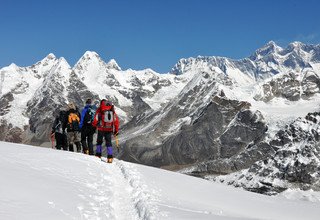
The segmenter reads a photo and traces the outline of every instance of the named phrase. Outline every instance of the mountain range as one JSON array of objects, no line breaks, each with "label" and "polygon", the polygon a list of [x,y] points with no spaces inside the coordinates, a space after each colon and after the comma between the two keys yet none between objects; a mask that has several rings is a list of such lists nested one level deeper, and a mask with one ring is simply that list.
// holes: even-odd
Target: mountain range
[{"label": "mountain range", "polygon": [[49,136],[54,116],[70,102],[74,102],[81,108],[87,98],[92,98],[98,103],[99,99],[106,98],[112,101],[120,118],[121,128],[119,137],[121,149],[118,158],[132,162],[165,168],[241,187],[253,191],[268,194],[276,194],[288,188],[295,188],[319,190],[320,162],[319,152],[320,70],[320,45],[309,45],[298,42],[294,42],[283,48],[271,41],[246,58],[238,60],[213,56],[180,59],[168,74],[159,74],[150,69],[136,71],[131,69],[122,70],[114,59],[105,63],[96,52],[87,51],[72,68],[64,58],[58,58],[51,54],[32,66],[20,67],[14,64],[0,69],[0,140],[43,146],[49,146]]}]

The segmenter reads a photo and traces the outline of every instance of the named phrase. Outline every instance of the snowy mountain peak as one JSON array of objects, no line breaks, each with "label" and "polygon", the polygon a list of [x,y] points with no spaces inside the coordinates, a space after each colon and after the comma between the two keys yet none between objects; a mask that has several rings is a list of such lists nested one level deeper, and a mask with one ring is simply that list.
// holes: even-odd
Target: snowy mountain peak
[{"label": "snowy mountain peak", "polygon": [[269,41],[267,44],[257,50],[256,51],[250,58],[252,60],[258,60],[266,56],[270,55],[275,54],[283,50],[284,49],[279,46],[273,41]]},{"label": "snowy mountain peak", "polygon": [[208,63],[206,62],[210,59],[215,59],[215,57],[205,57],[199,56],[195,58],[193,57],[187,58],[183,58],[178,61],[175,65],[170,72],[171,74],[180,75],[185,73],[186,72],[191,71],[195,68],[196,68],[200,66],[204,63]]},{"label": "snowy mountain peak", "polygon": [[71,67],[67,61],[64,57],[60,57],[62,58],[59,58],[59,61],[60,65],[64,65],[69,68],[71,68]]},{"label": "snowy mountain peak", "polygon": [[40,61],[35,64],[35,65],[42,66],[46,66],[53,63],[57,61],[57,60],[56,56],[52,53],[49,53],[47,56]]},{"label": "snowy mountain peak", "polygon": [[77,69],[81,69],[81,65],[83,67],[91,65],[95,65],[99,66],[102,65],[106,65],[105,63],[96,52],[92,51],[86,51],[84,54],[75,65],[74,68]]},{"label": "snowy mountain peak", "polygon": [[87,59],[91,59],[95,57],[98,58],[99,56],[96,52],[92,51],[86,51],[83,56],[83,57]]},{"label": "snowy mountain peak", "polygon": [[116,70],[121,71],[121,69],[117,63],[114,59],[111,59],[107,64],[107,68],[111,69],[115,69]]},{"label": "snowy mountain peak", "polygon": [[302,44],[304,43],[297,41],[295,41],[289,44],[290,47],[299,48],[300,48],[304,45],[306,44]]},{"label": "snowy mountain peak", "polygon": [[315,55],[319,54],[319,47],[316,46],[318,45],[309,45],[296,41],[291,43],[290,43],[286,49],[286,53],[290,53],[295,54],[302,57],[302,58],[307,59],[312,57]]},{"label": "snowy mountain peak", "polygon": [[2,68],[0,68],[0,72],[20,72],[22,68],[15,64],[16,63],[12,63],[8,66],[6,66]]},{"label": "snowy mountain peak", "polygon": [[58,62],[58,66],[62,69],[65,70],[71,69],[71,67],[64,57],[60,57],[62,58],[59,58]]},{"label": "snowy mountain peak", "polygon": [[13,70],[14,71],[19,69],[19,65],[18,67],[15,63],[11,63],[10,65],[4,68],[4,69],[8,71]]},{"label": "snowy mountain peak", "polygon": [[299,53],[302,49],[303,51],[307,48],[305,48],[305,44],[304,44],[300,42],[296,41],[291,43],[290,43],[286,49],[287,54],[288,53],[292,52],[296,52]]},{"label": "snowy mountain peak", "polygon": [[56,59],[56,57],[53,53],[50,53],[45,57],[50,60]]},{"label": "snowy mountain peak", "polygon": [[39,64],[46,65],[52,62],[54,62],[58,59],[56,57],[53,53],[49,53],[47,56],[40,61],[36,63],[39,65]]},{"label": "snowy mountain peak", "polygon": [[272,40],[270,41],[265,45],[276,46],[278,45]]},{"label": "snowy mountain peak", "polygon": [[97,53],[93,51],[86,51],[84,54],[78,61],[73,68],[77,74],[83,76],[83,74],[85,75],[89,75],[96,74],[102,70],[103,69],[105,69],[107,64],[103,61]]}]

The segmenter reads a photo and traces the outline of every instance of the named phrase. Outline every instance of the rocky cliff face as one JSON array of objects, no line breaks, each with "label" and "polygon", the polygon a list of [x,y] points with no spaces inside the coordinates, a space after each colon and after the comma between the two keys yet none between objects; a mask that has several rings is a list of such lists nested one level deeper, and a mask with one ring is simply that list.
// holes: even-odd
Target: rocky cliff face
[{"label": "rocky cliff face", "polygon": [[279,131],[274,139],[268,142],[263,142],[264,145],[271,147],[272,150],[269,151],[268,156],[255,162],[246,169],[234,173],[229,175],[216,177],[217,176],[207,176],[207,178],[233,185],[243,187],[251,191],[268,194],[272,195],[283,191],[289,188],[299,188],[305,190],[313,189],[319,192],[320,186],[319,178],[320,174],[320,144],[319,142],[320,138],[319,134],[320,130],[319,124],[320,116],[320,112],[315,113],[310,113],[304,118],[299,118],[284,129]]},{"label": "rocky cliff face", "polygon": [[[315,156],[318,151],[319,139],[317,129],[305,129],[305,125],[319,119],[315,112],[320,110],[319,92],[320,84],[320,45],[307,45],[295,42],[284,48],[278,46],[272,41],[247,58],[236,60],[220,57],[202,57],[181,59],[168,74],[159,74],[149,69],[137,71],[133,70],[122,70],[114,59],[106,63],[94,52],[87,52],[82,56],[74,67],[70,67],[66,60],[50,54],[44,59],[29,67],[19,67],[13,64],[0,70],[1,75],[0,88],[0,140],[27,143],[37,145],[48,145],[48,138],[54,116],[59,110],[64,108],[68,102],[75,102],[80,109],[87,98],[93,98],[98,103],[103,97],[113,101],[121,121],[120,142],[122,149],[118,157],[130,161],[172,169],[184,167],[183,172],[212,179],[227,182],[231,184],[240,185],[248,189],[272,194],[292,185],[317,189],[315,178],[319,173]],[[311,159],[283,170],[280,165],[290,157],[299,159],[301,155],[313,155]],[[273,178],[273,182],[263,181],[263,186],[248,180],[258,178]],[[300,184],[275,185],[276,180],[297,182]],[[298,118],[309,114],[304,123]],[[292,125],[300,140],[293,136]],[[299,147],[299,151],[291,151],[293,145]],[[306,144],[304,138],[313,139]],[[312,170],[309,176],[305,172]],[[294,165],[297,159],[292,159]],[[269,189],[264,188],[269,184]]]},{"label": "rocky cliff face", "polygon": [[276,77],[274,77],[269,81],[262,84],[262,89],[259,94],[256,94],[255,99],[257,100],[261,100],[265,102],[271,101],[274,98],[280,97],[286,99],[290,101],[296,101],[300,99],[308,99],[319,92],[320,86],[320,78],[318,73],[311,71],[303,71],[305,72],[295,73],[292,72],[288,73],[280,74]]}]

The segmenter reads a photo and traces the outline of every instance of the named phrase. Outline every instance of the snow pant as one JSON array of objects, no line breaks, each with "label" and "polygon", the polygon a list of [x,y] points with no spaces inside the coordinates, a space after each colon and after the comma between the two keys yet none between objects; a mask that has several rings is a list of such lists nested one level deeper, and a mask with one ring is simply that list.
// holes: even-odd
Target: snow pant
[{"label": "snow pant", "polygon": [[67,132],[67,137],[69,149],[69,151],[74,151],[73,146],[73,142],[76,146],[77,150],[77,152],[81,152],[80,134],[80,132],[78,131],[74,131],[72,132]]},{"label": "snow pant", "polygon": [[112,132],[104,131],[98,131],[96,151],[96,156],[97,156],[101,157],[102,153],[102,147],[103,139],[105,139],[107,151],[107,158],[113,158],[113,150],[111,140]]},{"label": "snow pant", "polygon": [[56,148],[56,149],[60,150],[62,150],[60,149],[67,150],[67,138],[66,134],[55,132]]},{"label": "snow pant", "polygon": [[83,149],[83,151],[85,154],[94,155],[93,146],[93,140],[94,128],[90,127],[83,127],[81,131],[81,142]]}]

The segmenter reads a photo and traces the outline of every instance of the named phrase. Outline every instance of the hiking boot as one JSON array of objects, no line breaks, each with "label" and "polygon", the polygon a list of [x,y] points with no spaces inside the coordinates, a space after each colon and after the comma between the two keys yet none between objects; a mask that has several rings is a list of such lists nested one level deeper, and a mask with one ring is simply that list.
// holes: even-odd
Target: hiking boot
[{"label": "hiking boot", "polygon": [[89,150],[85,150],[84,153],[85,154],[89,155]]},{"label": "hiking boot", "polygon": [[107,162],[110,163],[114,162],[113,161],[113,158],[107,158]]},{"label": "hiking boot", "polygon": [[71,144],[67,147],[69,147],[69,151],[74,152],[74,149],[73,144]]},{"label": "hiking boot", "polygon": [[80,142],[76,142],[75,145],[76,143],[77,152],[80,153],[81,151],[81,146]]}]

